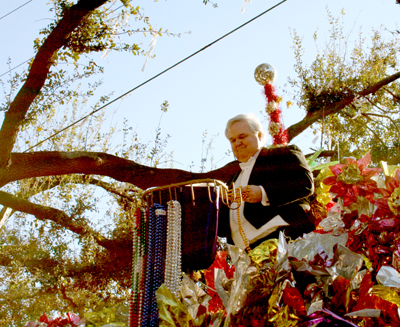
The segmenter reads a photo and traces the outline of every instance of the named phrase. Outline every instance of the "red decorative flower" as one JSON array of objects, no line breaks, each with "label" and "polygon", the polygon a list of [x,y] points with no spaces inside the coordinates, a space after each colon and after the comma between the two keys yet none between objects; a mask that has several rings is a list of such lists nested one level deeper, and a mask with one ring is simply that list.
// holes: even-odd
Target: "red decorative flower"
[{"label": "red decorative flower", "polygon": [[213,298],[209,302],[208,308],[210,312],[216,312],[224,308],[223,304],[220,298],[217,293],[211,290],[212,289],[215,289],[214,278],[214,270],[215,268],[224,270],[227,278],[231,279],[235,270],[234,266],[229,266],[226,260],[227,252],[223,251],[224,252],[217,252],[215,260],[211,266],[203,272],[206,280],[207,286],[211,288],[207,290],[208,294]]},{"label": "red decorative flower", "polygon": [[283,296],[282,298],[284,303],[288,305],[292,308],[296,310],[297,313],[302,315],[305,316],[307,315],[307,312],[305,308],[305,304],[300,292],[296,287],[286,287],[283,291]]},{"label": "red decorative flower", "polygon": [[85,319],[80,319],[79,316],[73,313],[67,313],[67,317],[65,318],[57,317],[53,319],[49,319],[46,314],[44,314],[40,317],[38,322],[30,322],[25,326],[28,327],[37,327],[42,326],[44,322],[48,327],[62,327],[64,326],[75,327],[83,325],[85,323]]},{"label": "red decorative flower", "polygon": [[335,198],[343,197],[343,206],[346,207],[357,202],[357,197],[362,196],[374,204],[374,193],[379,193],[379,190],[375,181],[371,179],[371,177],[380,173],[383,170],[379,168],[367,168],[371,160],[369,151],[365,156],[358,160],[350,158],[346,158],[346,164],[338,164],[329,167],[334,175],[326,178],[322,182],[326,185],[332,185],[329,192],[336,194]]},{"label": "red decorative flower", "polygon": [[359,295],[359,299],[357,305],[351,311],[356,311],[366,309],[380,309],[382,312],[379,318],[375,318],[373,326],[400,326],[400,320],[398,314],[398,308],[396,304],[385,300],[376,295],[371,294],[371,288],[373,288],[374,284],[372,277],[370,272],[367,272],[362,281],[360,287]]},{"label": "red decorative flower", "polygon": [[400,215],[400,170],[396,169],[395,177],[386,176],[385,183],[386,189],[378,189],[383,196],[383,197],[376,199],[374,203],[378,208],[375,212],[374,216],[382,218],[392,218]]}]

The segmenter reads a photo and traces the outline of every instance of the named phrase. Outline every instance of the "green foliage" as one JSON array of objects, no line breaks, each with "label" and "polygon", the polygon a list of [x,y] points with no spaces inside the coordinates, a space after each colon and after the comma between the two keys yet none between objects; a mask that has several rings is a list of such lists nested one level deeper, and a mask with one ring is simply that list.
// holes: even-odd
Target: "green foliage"
[{"label": "green foliage", "polygon": [[[13,326],[22,326],[27,320],[36,320],[44,312],[49,313],[53,311],[82,313],[88,309],[96,309],[99,305],[110,306],[129,300],[131,234],[134,210],[140,203],[140,191],[132,185],[118,182],[99,176],[66,175],[22,180],[8,185],[6,189],[15,195],[33,202],[63,210],[78,225],[99,233],[113,243],[112,247],[107,249],[97,243],[92,234],[80,235],[72,232],[55,222],[48,220],[40,220],[18,212],[14,213],[0,230],[0,258],[2,278],[0,285],[0,320],[2,325]],[[62,151],[65,148],[76,150],[78,144],[91,150],[111,148],[110,139],[116,136],[117,130],[98,138],[100,120],[95,124],[82,126],[82,130],[76,129],[74,133],[62,135],[51,145]],[[136,144],[136,148],[140,148],[147,158],[151,157],[149,144]],[[126,157],[136,156],[134,143],[125,153]],[[28,133],[38,127],[33,125],[24,131]],[[160,157],[163,152],[161,143],[158,147]],[[98,140],[94,145],[90,140]],[[93,138],[85,138],[92,134]]]},{"label": "green foliage", "polygon": [[[120,36],[125,34],[129,36],[139,31],[130,27],[128,23],[132,16],[135,21],[142,21],[145,25],[150,26],[149,18],[142,14],[140,7],[133,7],[129,1],[122,1],[123,5],[116,7],[121,1],[111,0],[107,5],[93,11],[74,32],[70,34],[62,51],[61,51],[55,61],[68,61],[70,57],[75,62],[79,59],[81,55],[86,53],[108,51],[112,50],[119,51],[130,51],[134,54],[142,53],[137,43],[126,43],[120,40]],[[55,20],[39,33],[45,37],[48,36],[54,29],[68,10],[70,10],[74,3],[67,1],[51,0],[53,6],[51,10],[55,15]],[[45,39],[35,41],[35,47],[40,47]],[[122,6],[123,8],[119,11]]]},{"label": "green foliage", "polygon": [[[65,175],[25,179],[6,185],[3,190],[29,201],[59,209],[66,213],[77,225],[101,234],[103,238],[108,238],[113,245],[109,248],[105,248],[97,243],[92,232],[82,235],[74,233],[52,220],[41,220],[15,211],[0,229],[0,269],[2,276],[0,285],[0,325],[15,326],[23,326],[28,321],[37,320],[41,314],[56,311],[63,313],[70,311],[81,315],[88,310],[100,310],[104,307],[109,307],[128,301],[129,297],[131,256],[131,234],[134,210],[141,204],[140,190],[131,184],[118,182],[101,176]],[[153,146],[150,142],[141,142],[137,132],[124,121],[122,131],[115,126],[106,131],[102,126],[106,117],[104,113],[99,113],[59,134],[49,142],[38,145],[33,150],[110,152],[145,165],[172,165],[172,154],[166,153],[165,149],[169,136],[164,137],[161,127],[161,116],[167,112],[169,105],[166,100],[161,106],[162,111]],[[19,134],[18,150],[23,150],[31,146],[86,114],[82,109],[88,99],[79,97],[76,99],[68,98],[61,107],[54,100],[49,114],[38,112],[35,120],[31,120]],[[112,145],[115,140],[121,144]]]},{"label": "green foliage", "polygon": [[358,37],[351,50],[349,42],[351,34],[346,34],[344,26],[344,13],[341,14],[343,21],[336,18],[328,11],[328,20],[331,26],[329,38],[322,46],[317,32],[313,35],[317,48],[317,54],[315,59],[309,66],[304,62],[303,57],[305,50],[302,44],[303,40],[294,30],[293,35],[293,47],[296,61],[295,68],[298,78],[289,79],[289,83],[295,91],[293,97],[294,101],[310,115],[350,96],[355,96],[355,100],[337,114],[326,117],[321,121],[313,125],[314,133],[321,131],[332,140],[341,157],[346,156],[360,157],[370,150],[375,164],[382,160],[386,160],[400,154],[398,141],[400,134],[400,124],[399,99],[400,91],[398,82],[393,82],[380,90],[366,97],[361,97],[356,94],[399,70],[400,39],[383,28],[373,31],[368,40],[360,29]]},{"label": "green foliage", "polygon": [[[22,199],[63,211],[74,226],[85,232],[77,233],[62,226],[63,221],[40,219],[13,210],[7,220],[4,210],[0,211],[0,309],[0,326],[25,326],[26,322],[37,320],[41,314],[74,312],[81,315],[89,309],[99,310],[103,307],[111,307],[128,301],[131,273],[131,231],[134,210],[141,204],[140,190],[131,184],[118,182],[101,176],[66,175],[24,179],[4,186],[2,190]],[[102,81],[91,82],[87,87],[82,85],[83,80],[103,72],[103,68],[87,57],[90,52],[126,51],[136,54],[146,54],[134,43],[123,43],[122,37],[152,30],[149,20],[138,7],[134,8],[126,0],[121,11],[116,6],[119,1],[109,1],[108,5],[94,11],[78,29],[71,34],[65,45],[54,58],[54,63],[44,86],[32,104],[20,131],[14,151],[78,151],[114,153],[141,164],[154,166],[171,165],[172,154],[167,154],[165,150],[169,136],[164,136],[161,130],[161,119],[157,128],[154,146],[140,140],[138,133],[125,122],[121,130],[115,125],[108,129],[103,126],[106,116],[100,112],[58,134],[45,143],[41,141],[107,102],[111,94],[103,95],[95,103],[92,98]],[[0,111],[7,111],[16,94],[23,84],[28,72],[11,75],[7,81],[0,81],[4,96]],[[72,7],[73,2],[53,0],[54,22],[41,32],[42,39],[34,40],[35,48],[39,49],[65,13]],[[146,27],[128,28],[129,16],[136,23]],[[166,100],[161,106],[162,114],[166,113],[169,105]],[[159,29],[160,34],[174,35]],[[108,243],[99,245],[107,239]],[[72,64],[65,68],[64,64]]]}]

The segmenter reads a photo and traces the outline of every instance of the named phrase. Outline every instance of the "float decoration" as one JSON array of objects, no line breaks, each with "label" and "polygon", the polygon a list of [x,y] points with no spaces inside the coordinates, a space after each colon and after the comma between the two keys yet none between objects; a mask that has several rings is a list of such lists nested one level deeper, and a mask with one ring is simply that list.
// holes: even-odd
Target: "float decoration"
[{"label": "float decoration", "polygon": [[[247,254],[239,248],[228,245],[228,253],[219,253],[215,263],[210,269],[214,269],[213,280],[208,280],[204,291],[214,298],[218,296],[222,304],[218,308],[210,306],[211,300],[203,308],[201,321],[189,323],[185,326],[241,326],[316,326],[320,325],[369,327],[376,326],[400,326],[399,312],[400,301],[400,215],[398,211],[390,209],[388,202],[392,195],[393,202],[398,199],[395,190],[400,187],[400,170],[391,172],[391,176],[382,177],[379,173],[389,171],[369,167],[371,155],[367,154],[359,160],[347,159],[345,164],[332,165],[328,172],[323,170],[317,180],[322,181],[325,186],[323,193],[329,193],[330,202],[324,204],[327,213],[315,231],[288,243],[282,234],[279,240],[268,240]],[[345,189],[343,193],[332,193],[332,190]],[[194,282],[199,288],[202,284],[197,278]],[[357,191],[357,196],[350,191],[354,186]],[[227,271],[236,270],[229,278]],[[176,297],[175,302],[180,303],[180,299]],[[330,190],[326,190],[329,183]]]},{"label": "float decoration", "polygon": [[268,130],[273,139],[273,145],[275,146],[284,145],[288,144],[288,133],[283,124],[281,116],[282,112],[280,108],[280,102],[282,102],[282,98],[277,95],[273,83],[277,76],[275,68],[269,64],[265,63],[258,66],[255,70],[254,76],[256,80],[259,84],[264,86],[264,93],[266,97],[267,103],[266,108],[266,112],[269,117],[269,125]]}]

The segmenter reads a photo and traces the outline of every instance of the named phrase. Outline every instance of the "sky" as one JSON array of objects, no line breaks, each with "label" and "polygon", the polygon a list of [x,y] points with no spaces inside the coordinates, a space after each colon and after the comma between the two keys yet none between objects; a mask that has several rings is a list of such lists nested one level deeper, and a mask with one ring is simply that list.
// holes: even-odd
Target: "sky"
[{"label": "sky", "polygon": [[[226,121],[237,114],[253,112],[260,117],[266,103],[262,93],[262,88],[254,79],[254,70],[260,63],[270,63],[277,71],[277,78],[274,84],[278,94],[284,97],[284,102],[290,100],[284,92],[288,77],[295,78],[291,31],[296,31],[303,39],[305,51],[304,62],[310,65],[316,54],[316,48],[312,36],[317,29],[320,49],[329,38],[329,24],[327,20],[327,9],[337,18],[343,8],[345,14],[344,19],[345,29],[356,39],[360,30],[367,38],[373,30],[383,26],[391,31],[399,29],[400,7],[394,0],[288,0],[272,10],[125,97],[105,109],[115,123],[121,123],[126,118],[130,127],[136,129],[143,142],[154,140],[161,113],[160,106],[166,99],[169,104],[168,112],[162,116],[161,133],[170,135],[167,151],[174,151],[174,167],[187,170],[194,163],[193,171],[198,171],[200,166],[203,134],[207,132],[207,140],[213,139],[213,166],[207,165],[206,169],[221,167],[235,158],[226,154],[230,146],[224,135]],[[254,0],[246,6],[242,14],[243,0],[216,0],[217,8],[210,4],[204,5],[202,0],[168,0],[148,1],[133,1],[133,5],[142,7],[155,29],[167,29],[173,33],[181,33],[180,37],[164,36],[158,37],[153,52],[157,57],[148,61],[143,72],[142,68],[146,57],[114,52],[102,59],[100,54],[92,55],[96,62],[104,67],[103,84],[96,97],[100,98],[104,93],[114,92],[112,98],[121,95],[156,75],[280,2],[279,0]],[[33,41],[39,34],[39,30],[51,22],[52,15],[45,1],[33,0],[13,13],[3,16],[28,1],[24,0],[2,1],[0,12],[0,38],[2,46],[0,53],[0,75],[8,71],[7,59],[12,58],[11,68],[34,56]],[[283,121],[286,127],[302,119],[306,113],[295,105],[288,109],[283,105]],[[314,135],[308,130],[292,140],[306,153],[312,152]],[[151,42],[151,36],[133,35],[146,50]],[[266,120],[263,127],[269,126]],[[22,66],[14,71],[22,70]]]}]

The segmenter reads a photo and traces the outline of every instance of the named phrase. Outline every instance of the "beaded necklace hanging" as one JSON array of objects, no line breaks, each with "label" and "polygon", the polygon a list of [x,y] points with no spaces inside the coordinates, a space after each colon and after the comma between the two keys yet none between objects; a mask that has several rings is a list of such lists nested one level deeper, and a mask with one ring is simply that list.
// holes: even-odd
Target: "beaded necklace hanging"
[{"label": "beaded necklace hanging", "polygon": [[[242,186],[239,187],[233,190],[231,190],[225,193],[227,198],[224,202],[224,197],[223,199],[224,203],[232,210],[236,210],[237,214],[237,217],[239,232],[244,243],[245,247],[245,248],[248,252],[252,250],[251,249],[249,245],[249,242],[244,231],[241,220],[240,213],[240,209],[242,202],[246,200],[248,196],[249,191],[249,187],[247,184],[247,187],[243,190]],[[232,208],[231,205],[236,202],[236,207]],[[239,195],[238,197],[236,193],[240,194]]]},{"label": "beaded necklace hanging", "polygon": [[130,315],[130,321],[129,326],[155,327],[158,326],[159,318],[155,292],[160,287],[163,282],[164,276],[166,245],[166,212],[164,206],[155,204],[150,207],[148,214],[143,210],[138,209],[135,214],[133,234],[132,287]]},{"label": "beaded necklace hanging", "polygon": [[143,304],[144,278],[144,272],[146,237],[146,223],[147,225],[146,212],[142,209],[138,208],[135,212],[134,218],[133,235],[133,249],[132,272],[132,291],[131,295],[130,318],[129,326],[141,326]]},{"label": "beaded necklace hanging", "polygon": [[181,280],[181,204],[177,201],[172,200],[168,202],[168,213],[167,236],[166,258],[165,265],[165,274],[164,283],[171,292],[177,297],[179,296],[179,291]]},{"label": "beaded necklace hanging", "polygon": [[159,204],[155,204],[150,207],[149,216],[149,221],[147,231],[147,243],[145,265],[145,271],[143,275],[145,279],[144,286],[143,305],[142,326],[149,327],[158,326],[158,311],[155,293],[156,291],[162,283],[162,276],[164,256],[162,255],[163,247],[159,246],[161,241],[165,243],[165,229],[163,230],[164,223],[162,221],[166,215],[165,208]]},{"label": "beaded necklace hanging", "polygon": [[[159,318],[155,292],[159,288],[163,282],[178,299],[180,292],[182,260],[181,254],[182,240],[182,229],[181,225],[182,219],[181,204],[177,201],[172,200],[168,202],[168,211],[161,204],[154,204],[146,211],[142,209],[135,210],[133,229],[132,284],[130,315],[129,326],[154,327],[158,326],[159,322]],[[218,208],[218,203],[219,196],[217,191],[216,198],[216,205]],[[210,201],[213,203],[213,197],[209,194]],[[218,185],[224,185],[220,181]]]},{"label": "beaded necklace hanging", "polygon": [[[251,251],[251,249],[249,245],[249,242],[244,231],[241,220],[240,213],[240,207],[242,200],[242,199],[238,198],[240,199],[235,199],[235,201],[238,205],[237,210],[236,208],[237,214],[237,218],[238,222],[239,232],[246,248],[247,252]],[[244,201],[247,199],[249,191],[249,186],[247,185],[246,189],[243,191],[241,187],[241,195]]]},{"label": "beaded necklace hanging", "polygon": [[150,206],[149,217],[147,227],[147,234],[144,265],[144,273],[143,271],[144,285],[143,303],[142,314],[142,322],[141,326],[149,326],[150,322],[151,307],[152,293],[151,287],[153,282],[154,262],[154,241],[155,219],[155,213],[154,206]]},{"label": "beaded necklace hanging", "polygon": [[165,245],[166,241],[166,213],[164,206],[158,204],[154,204],[155,219],[154,242],[154,262],[153,281],[151,291],[152,298],[151,301],[150,323],[150,327],[157,327],[159,322],[159,317],[157,304],[156,297],[156,292],[159,287],[163,284],[164,280],[165,259],[166,247]]}]

